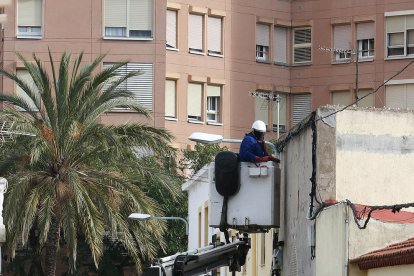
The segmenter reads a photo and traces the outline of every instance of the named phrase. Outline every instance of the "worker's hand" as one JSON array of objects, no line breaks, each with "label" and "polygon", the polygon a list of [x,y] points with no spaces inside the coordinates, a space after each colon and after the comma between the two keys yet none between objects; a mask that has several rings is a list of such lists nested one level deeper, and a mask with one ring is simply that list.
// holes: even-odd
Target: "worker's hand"
[{"label": "worker's hand", "polygon": [[271,160],[271,156],[265,156],[263,157],[257,157],[255,158],[255,162],[266,162]]},{"label": "worker's hand", "polygon": [[277,163],[280,163],[280,160],[273,155],[270,155],[270,160]]}]

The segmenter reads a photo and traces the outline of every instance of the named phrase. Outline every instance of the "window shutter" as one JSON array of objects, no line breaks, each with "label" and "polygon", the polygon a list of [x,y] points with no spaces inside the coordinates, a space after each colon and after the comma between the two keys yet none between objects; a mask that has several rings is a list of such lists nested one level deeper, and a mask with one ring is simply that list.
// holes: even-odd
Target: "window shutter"
[{"label": "window shutter", "polygon": [[42,26],[42,0],[18,0],[18,26]]},{"label": "window shutter", "polygon": [[404,85],[387,85],[386,88],[386,106],[392,108],[405,108],[405,89]]},{"label": "window shutter", "polygon": [[255,120],[262,120],[267,126],[268,124],[268,105],[269,101],[266,99],[261,98],[259,97],[255,97]]},{"label": "window shutter", "polygon": [[202,52],[203,48],[203,16],[201,15],[190,14],[189,17],[189,48],[194,49],[201,50]]},{"label": "window shutter", "polygon": [[387,33],[404,32],[405,30],[405,17],[403,16],[394,16],[390,17],[387,17],[386,20]]},{"label": "window shutter", "polygon": [[414,84],[407,84],[406,86],[405,84],[406,96],[406,108],[410,109],[414,109]]},{"label": "window shutter", "polygon": [[414,29],[414,15],[407,15],[406,18],[406,29],[409,30]]},{"label": "window shutter", "polygon": [[126,18],[127,20],[127,0],[105,0],[105,26],[108,27],[126,27],[127,25]]},{"label": "window shutter", "polygon": [[207,88],[207,97],[220,97],[221,95],[221,87],[219,86],[208,85]]},{"label": "window shutter", "polygon": [[360,107],[372,107],[375,105],[374,98],[374,93],[369,95],[366,97],[362,99],[361,98],[374,91],[367,89],[363,89],[365,90],[359,90],[357,96],[358,94],[358,99],[360,99],[357,104]]},{"label": "window shutter", "polygon": [[293,107],[292,120],[292,124],[295,125],[297,124],[304,119],[307,115],[311,113],[311,95],[309,94],[300,94],[298,95],[294,95],[293,98]]},{"label": "window shutter", "polygon": [[333,91],[332,94],[332,104],[334,105],[338,105],[345,106],[350,104],[351,102],[351,96],[350,91]]},{"label": "window shutter", "polygon": [[[17,85],[16,86],[16,95],[22,98],[27,102],[32,110],[38,110],[38,109],[30,97]],[[21,70],[17,69],[16,72],[17,76],[27,83],[30,86],[28,87],[34,87],[34,83],[32,78],[27,70]],[[18,108],[18,110],[23,110],[19,108]]]},{"label": "window shutter", "polygon": [[169,10],[167,10],[167,19],[166,42],[167,46],[174,47],[172,48],[177,48],[177,32],[176,34],[177,28],[177,11]]},{"label": "window shutter", "polygon": [[[279,110],[280,117],[279,121],[280,125],[286,125],[286,95],[284,94],[279,94],[279,95],[281,98],[279,104],[280,112]],[[275,128],[277,124],[277,102],[275,101],[273,101],[273,124]]]},{"label": "window shutter", "polygon": [[176,117],[176,81],[172,80],[166,80],[165,85],[165,116],[172,117]]},{"label": "window shutter", "polygon": [[334,48],[341,49],[346,49],[348,50],[352,48],[351,43],[351,26],[349,25],[342,25],[338,26],[334,26]]},{"label": "window shutter", "polygon": [[136,101],[149,110],[152,111],[153,107],[153,64],[131,63],[127,63],[127,73],[134,71],[140,71],[141,73],[140,75],[132,77],[127,80],[127,86],[128,90],[134,92]]},{"label": "window shutter", "polygon": [[189,83],[188,86],[188,101],[187,105],[188,115],[191,116],[201,117],[202,94],[202,84],[197,84]]},{"label": "window shutter", "polygon": [[298,63],[309,62],[311,61],[311,29],[295,29],[294,32],[294,63]]},{"label": "window shutter", "polygon": [[274,61],[278,63],[287,63],[287,28],[283,27],[275,27],[274,32],[274,57],[275,57]]},{"label": "window shutter", "polygon": [[269,46],[269,25],[261,24],[256,24],[256,45],[267,46]]},{"label": "window shutter", "polygon": [[375,37],[374,24],[373,22],[370,22],[366,23],[361,23],[357,24],[357,40],[373,39]]},{"label": "window shutter", "polygon": [[153,11],[153,5],[152,0],[129,0],[128,15],[128,28],[131,30],[137,30],[152,31]]},{"label": "window shutter", "polygon": [[207,24],[208,30],[208,50],[220,53],[222,52],[222,18],[212,17],[208,17],[208,26]]},{"label": "window shutter", "polygon": [[[112,78],[107,81],[104,86],[103,89],[106,90],[112,82],[126,75],[127,73],[127,67],[125,66],[120,67],[122,68],[118,68],[118,70],[116,70],[117,75],[119,75],[115,78]],[[127,81],[125,81],[118,85],[117,89],[122,90],[126,90],[127,88]],[[104,63],[103,65],[103,69],[106,69],[114,65],[114,63]]]}]

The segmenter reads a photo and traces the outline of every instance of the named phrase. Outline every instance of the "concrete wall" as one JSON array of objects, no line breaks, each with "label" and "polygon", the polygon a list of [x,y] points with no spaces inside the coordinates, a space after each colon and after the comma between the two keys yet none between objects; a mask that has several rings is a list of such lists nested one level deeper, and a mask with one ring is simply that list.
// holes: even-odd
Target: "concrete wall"
[{"label": "concrete wall", "polygon": [[324,210],[316,220],[316,258],[315,256],[316,264],[316,275],[321,276],[329,276],[333,275],[340,276],[347,276],[346,264],[348,263],[347,254],[347,237],[348,233],[347,214],[347,210],[343,204],[332,206]]},{"label": "concrete wall", "polygon": [[358,111],[350,110],[336,114],[336,200],[348,199],[355,203],[370,205],[385,205],[412,202],[414,195],[412,185],[414,178],[412,171],[414,164],[414,113],[409,111],[366,110]]},{"label": "concrete wall", "polygon": [[307,219],[310,201],[309,194],[311,185],[309,180],[312,173],[312,143],[311,130],[307,129],[299,137],[292,139],[282,154],[282,183],[281,202],[282,206],[281,223],[281,240],[285,241],[283,256],[284,261],[283,266],[282,275],[315,275],[315,263],[311,259],[311,247],[310,249],[311,239],[310,232],[314,222]]}]

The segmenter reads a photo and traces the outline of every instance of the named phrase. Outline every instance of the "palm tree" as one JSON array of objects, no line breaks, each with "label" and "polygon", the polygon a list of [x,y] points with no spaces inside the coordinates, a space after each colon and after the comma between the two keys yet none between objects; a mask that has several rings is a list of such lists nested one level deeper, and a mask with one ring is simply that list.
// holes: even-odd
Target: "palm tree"
[{"label": "palm tree", "polygon": [[142,124],[104,125],[98,121],[101,116],[116,107],[124,107],[148,117],[149,113],[135,101],[131,92],[121,89],[119,85],[130,77],[140,75],[137,71],[122,77],[117,75],[118,69],[127,63],[121,62],[101,71],[97,70],[105,56],[100,56],[88,65],[81,67],[82,53],[71,61],[71,54],[65,53],[61,56],[59,68],[55,71],[55,64],[49,50],[50,68],[46,69],[34,53],[32,63],[17,53],[34,82],[29,84],[13,72],[0,69],[0,73],[15,82],[28,97],[24,97],[8,94],[0,94],[0,101],[5,102],[5,107],[0,113],[0,120],[12,120],[14,132],[31,136],[15,135],[12,144],[7,146],[0,161],[0,174],[8,176],[9,187],[5,200],[4,214],[7,231],[7,251],[13,257],[19,243],[27,243],[31,231],[36,233],[40,250],[45,251],[45,275],[55,275],[59,241],[65,241],[71,270],[75,270],[78,237],[83,236],[97,268],[103,252],[103,237],[109,235],[118,238],[133,259],[140,271],[141,258],[151,258],[162,243],[162,236],[166,226],[158,221],[143,224],[126,220],[131,212],[161,214],[160,205],[144,192],[149,178],[173,193],[177,192],[176,186],[168,184],[169,176],[158,170],[153,173],[154,166],[148,167],[144,160],[131,151],[136,148],[146,148],[156,157],[173,156],[175,151],[169,146],[172,137],[167,131]]}]

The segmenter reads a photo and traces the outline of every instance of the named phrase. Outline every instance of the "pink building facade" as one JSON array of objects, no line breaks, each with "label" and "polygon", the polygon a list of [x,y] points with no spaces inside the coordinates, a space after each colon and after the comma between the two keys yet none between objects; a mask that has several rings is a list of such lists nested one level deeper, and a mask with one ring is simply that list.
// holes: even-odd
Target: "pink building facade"
[{"label": "pink building facade", "polygon": [[[399,0],[368,1],[334,0],[295,1],[277,0],[225,0],[221,1],[191,0],[98,0],[80,1],[16,0],[4,10],[8,17],[3,29],[1,60],[5,68],[19,71],[22,66],[16,58],[16,51],[29,58],[34,51],[46,63],[48,47],[57,59],[64,50],[76,54],[84,51],[86,62],[102,54],[107,54],[102,66],[122,60],[131,62],[124,71],[141,69],[145,74],[127,87],[137,94],[137,100],[152,111],[151,124],[169,129],[176,137],[175,146],[184,149],[191,143],[187,138],[192,132],[199,131],[221,135],[226,138],[242,138],[256,118],[264,120],[268,127],[268,138],[275,138],[278,126],[282,134],[296,124],[312,110],[322,105],[331,104],[347,105],[359,99],[358,106],[414,108],[414,67],[410,67],[372,94],[378,87],[408,64],[414,56],[414,2]],[[106,122],[142,121],[141,117],[128,110],[115,110],[101,119]],[[4,93],[19,93],[12,82],[1,80]],[[340,49],[336,54],[325,50],[329,48]],[[281,101],[278,111],[276,97]]]}]

